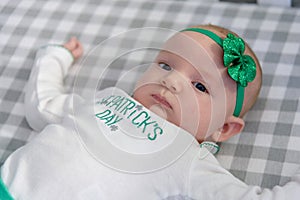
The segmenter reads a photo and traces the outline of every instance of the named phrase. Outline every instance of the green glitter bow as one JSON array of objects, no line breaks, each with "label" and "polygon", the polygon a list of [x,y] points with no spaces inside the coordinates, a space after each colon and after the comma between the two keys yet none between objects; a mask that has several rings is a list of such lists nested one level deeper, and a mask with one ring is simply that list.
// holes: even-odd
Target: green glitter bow
[{"label": "green glitter bow", "polygon": [[228,67],[228,73],[232,79],[239,83],[242,87],[246,87],[248,83],[249,82],[253,81],[256,75],[256,65],[252,57],[248,55],[244,55],[245,47],[244,41],[240,38],[237,37],[230,33],[226,36],[228,37],[223,40],[223,45],[224,55],[223,59],[225,67]]},{"label": "green glitter bow", "polygon": [[241,38],[237,37],[230,33],[226,35],[228,36],[224,40],[220,37],[214,33],[208,30],[200,28],[188,28],[181,31],[182,32],[187,31],[191,31],[200,33],[205,35],[209,37],[213,40],[223,49],[224,53],[223,60],[224,66],[228,68],[228,73],[231,78],[237,83],[236,103],[233,115],[239,117],[240,113],[242,109],[244,98],[244,88],[249,84],[247,83],[253,81],[256,75],[256,65],[252,57],[248,55],[244,55],[245,47],[245,43]]}]

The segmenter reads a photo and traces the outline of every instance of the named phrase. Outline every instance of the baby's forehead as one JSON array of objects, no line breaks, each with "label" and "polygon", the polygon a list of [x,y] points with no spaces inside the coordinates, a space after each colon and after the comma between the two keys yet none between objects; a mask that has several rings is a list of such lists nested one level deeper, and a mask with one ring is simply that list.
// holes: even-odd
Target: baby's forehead
[{"label": "baby's forehead", "polygon": [[205,38],[199,39],[192,37],[195,35],[191,35],[183,33],[176,34],[166,41],[161,50],[161,54],[162,53],[169,55],[175,55],[185,61],[189,63],[196,69],[203,71],[213,71],[223,67],[223,63],[219,52],[214,52],[215,48],[220,51],[218,46],[214,47],[213,41],[209,41]]},{"label": "baby's forehead", "polygon": [[200,64],[203,65],[209,65],[213,64],[218,66],[223,67],[222,56],[222,49],[213,41],[209,38],[201,34],[192,32],[179,32],[167,40],[161,49],[163,50],[171,52],[183,58],[189,62],[196,66]]}]

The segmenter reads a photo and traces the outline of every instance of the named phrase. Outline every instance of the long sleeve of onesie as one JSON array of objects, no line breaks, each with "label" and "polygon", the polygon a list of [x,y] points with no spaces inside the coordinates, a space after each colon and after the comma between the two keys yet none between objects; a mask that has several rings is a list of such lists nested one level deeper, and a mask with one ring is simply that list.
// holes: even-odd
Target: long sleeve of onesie
[{"label": "long sleeve of onesie", "polygon": [[195,158],[191,167],[190,174],[187,186],[188,196],[194,199],[211,199],[226,200],[230,199],[235,200],[298,200],[300,195],[300,171],[298,170],[288,183],[283,186],[276,186],[272,189],[262,189],[261,187],[248,185],[236,178],[221,166],[215,158],[214,156],[205,153]]},{"label": "long sleeve of onesie", "polygon": [[29,124],[34,130],[39,131],[43,129],[47,124],[60,122],[65,112],[69,112],[72,107],[72,101],[73,95],[66,93],[65,94],[63,81],[73,61],[72,54],[68,50],[61,46],[55,45],[49,45],[38,50],[32,71],[27,86],[25,96],[25,108],[26,118]]}]

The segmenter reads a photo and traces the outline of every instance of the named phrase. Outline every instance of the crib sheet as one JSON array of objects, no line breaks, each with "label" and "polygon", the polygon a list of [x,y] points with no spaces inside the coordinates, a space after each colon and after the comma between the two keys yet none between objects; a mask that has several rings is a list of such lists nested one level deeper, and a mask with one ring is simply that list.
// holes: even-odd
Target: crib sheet
[{"label": "crib sheet", "polygon": [[[0,7],[0,142],[0,163],[2,164],[11,153],[25,144],[36,135],[28,125],[24,116],[24,91],[32,66],[35,54],[37,48],[48,43],[61,43],[72,36],[78,37],[84,45],[85,52],[89,52],[105,39],[136,28],[156,27],[179,30],[191,25],[209,23],[220,25],[233,30],[245,38],[257,54],[261,62],[263,70],[263,84],[261,93],[255,106],[245,117],[246,127],[242,133],[221,144],[221,149],[217,157],[223,166],[240,179],[248,183],[270,188],[277,184],[282,185],[287,182],[299,166],[300,162],[300,107],[299,103],[300,83],[300,8],[284,8],[268,6],[260,6],[252,4],[238,4],[225,2],[183,1],[141,1],[137,0],[125,1],[95,1],[53,0],[48,1],[28,0],[18,1],[0,0]],[[119,76],[126,68],[121,65],[128,61],[120,59],[109,75],[105,78],[102,86],[112,86],[116,84],[132,86],[133,80],[126,79],[124,83],[120,83]],[[133,37],[129,39],[116,48],[130,48]],[[141,57],[134,57],[133,61],[138,63],[147,58],[144,53]],[[70,89],[72,85],[72,75],[66,80]],[[82,81],[89,80],[88,75],[82,75]]]}]

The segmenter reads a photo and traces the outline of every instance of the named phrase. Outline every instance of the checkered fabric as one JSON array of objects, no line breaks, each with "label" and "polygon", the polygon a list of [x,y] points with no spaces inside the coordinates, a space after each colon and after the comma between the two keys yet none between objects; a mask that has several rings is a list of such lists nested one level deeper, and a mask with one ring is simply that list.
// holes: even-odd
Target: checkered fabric
[{"label": "checkered fabric", "polygon": [[[108,38],[136,28],[151,27],[156,27],[180,30],[191,25],[206,23],[216,24],[229,28],[241,35],[253,48],[261,62],[263,70],[263,87],[258,100],[254,107],[245,118],[246,126],[244,132],[221,144],[221,150],[217,156],[222,165],[236,176],[247,183],[270,188],[277,184],[282,185],[287,182],[299,166],[300,162],[300,107],[299,103],[300,83],[300,10],[295,8],[261,7],[254,4],[237,4],[224,2],[184,1],[95,1],[76,1],[72,0],[56,1],[38,1],[26,0],[20,1],[0,0],[0,7],[0,118],[0,152],[1,164],[14,151],[25,144],[36,135],[29,127],[24,116],[24,108],[23,103],[25,86],[31,70],[35,54],[37,48],[48,43],[61,43],[75,35],[84,44],[87,60],[81,59],[86,68],[78,75],[72,71],[66,81],[70,91],[75,77],[78,85],[85,87],[96,82],[98,88],[117,85],[129,91],[132,89],[135,80],[142,70],[138,68],[131,74],[130,78],[124,78],[123,74],[128,71],[130,66],[143,66],[149,64],[157,51],[153,48],[138,50],[123,55],[122,50],[130,50],[138,44],[145,42],[145,46],[155,46],[155,37],[149,38],[142,35],[127,34],[128,38],[116,42],[111,40],[104,44],[105,48],[101,50],[90,51]],[[99,78],[91,76],[94,70],[104,69],[110,57],[122,55],[110,63],[111,67],[106,71],[100,85]],[[74,65],[81,66],[80,60]]]}]

